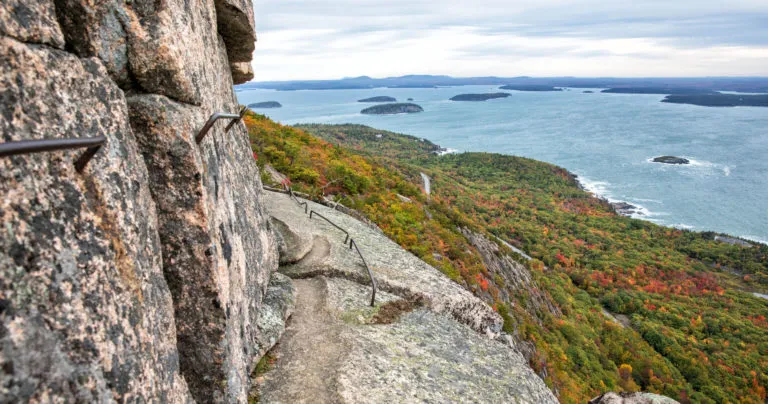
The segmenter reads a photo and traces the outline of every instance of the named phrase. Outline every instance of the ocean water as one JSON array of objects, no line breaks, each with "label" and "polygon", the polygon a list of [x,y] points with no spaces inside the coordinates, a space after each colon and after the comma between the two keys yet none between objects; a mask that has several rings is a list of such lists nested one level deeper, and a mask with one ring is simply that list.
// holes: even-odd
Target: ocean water
[{"label": "ocean water", "polygon": [[[583,93],[584,89],[556,92],[511,92],[511,97],[483,102],[454,102],[447,100],[456,94],[497,92],[498,86],[465,86],[433,89],[385,89],[306,91],[239,90],[237,96],[242,104],[275,100],[283,104],[283,108],[257,111],[285,124],[308,123],[355,123],[425,138],[455,151],[486,151],[527,157],[557,164],[578,175],[585,188],[612,201],[625,201],[641,208],[636,217],[660,224],[699,231],[712,230],[768,243],[768,107],[717,108],[661,103],[662,95],[611,94]],[[393,96],[403,103],[410,97],[426,111],[417,114],[384,116],[361,115],[359,111],[370,104],[357,103],[358,99],[379,95]],[[652,157],[674,154],[692,160],[690,165],[675,166],[650,162]]]}]

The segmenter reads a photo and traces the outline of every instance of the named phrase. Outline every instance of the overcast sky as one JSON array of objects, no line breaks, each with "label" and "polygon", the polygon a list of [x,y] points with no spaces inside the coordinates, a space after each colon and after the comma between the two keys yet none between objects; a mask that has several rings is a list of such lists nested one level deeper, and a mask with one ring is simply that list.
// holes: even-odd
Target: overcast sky
[{"label": "overcast sky", "polygon": [[684,76],[768,76],[768,0],[392,0],[254,0],[258,39],[253,63],[256,81],[307,79],[330,79],[363,75],[383,77],[411,74],[443,74],[455,76],[615,76],[619,77]]}]

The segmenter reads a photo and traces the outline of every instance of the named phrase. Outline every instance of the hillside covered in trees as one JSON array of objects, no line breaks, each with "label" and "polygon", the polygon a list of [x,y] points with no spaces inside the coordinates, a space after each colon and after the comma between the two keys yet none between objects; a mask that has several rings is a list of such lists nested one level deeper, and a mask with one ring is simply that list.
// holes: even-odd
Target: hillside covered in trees
[{"label": "hillside covered in trees", "polygon": [[[255,159],[262,168],[268,164],[289,177],[294,188],[319,198],[327,196],[363,213],[395,241],[483,299],[505,318],[505,329],[536,346],[529,362],[564,403],[583,402],[607,390],[652,391],[686,402],[765,402],[768,382],[768,302],[749,293],[768,290],[768,245],[743,246],[717,242],[714,234],[683,231],[617,215],[609,204],[583,191],[570,173],[556,166],[524,158],[485,153],[437,155],[438,146],[422,139],[355,125],[308,125],[297,128],[279,125],[262,116],[250,113],[246,118]],[[479,252],[462,232],[462,228],[506,241],[533,257],[525,263],[541,290],[517,290],[485,268]],[[540,293],[556,304],[557,310],[549,311],[529,306],[532,293]],[[431,177],[431,196],[422,191],[421,172]],[[629,320],[628,327],[610,318],[608,312]],[[271,182],[263,169],[264,182]]]}]

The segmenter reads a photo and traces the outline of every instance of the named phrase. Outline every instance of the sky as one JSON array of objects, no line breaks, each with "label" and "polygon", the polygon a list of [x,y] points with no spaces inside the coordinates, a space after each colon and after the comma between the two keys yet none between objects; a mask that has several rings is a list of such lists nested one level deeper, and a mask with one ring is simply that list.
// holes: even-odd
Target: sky
[{"label": "sky", "polygon": [[255,81],[325,79],[362,76],[387,77],[411,74],[441,74],[459,77],[482,76],[677,77],[720,76],[768,76],[768,0],[389,0],[253,0],[258,38],[253,59]]}]

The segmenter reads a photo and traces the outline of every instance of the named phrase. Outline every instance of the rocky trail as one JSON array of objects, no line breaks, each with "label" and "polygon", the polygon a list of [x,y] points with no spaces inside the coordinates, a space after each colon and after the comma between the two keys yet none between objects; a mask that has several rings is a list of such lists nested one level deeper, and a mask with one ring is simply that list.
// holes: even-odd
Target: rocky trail
[{"label": "rocky trail", "polygon": [[273,353],[277,359],[274,370],[266,374],[260,389],[260,398],[261,402],[304,403],[314,402],[331,403],[341,402],[337,392],[335,374],[341,363],[348,348],[340,338],[341,330],[335,317],[330,314],[326,308],[326,289],[322,278],[298,279],[293,281],[297,294],[297,300],[293,315],[279,344]]},{"label": "rocky trail", "polygon": [[274,358],[270,369],[256,378],[256,392],[261,403],[415,402],[515,402],[546,403],[557,401],[544,383],[533,373],[519,352],[499,340],[500,320],[495,312],[473,295],[378,232],[352,217],[309,201],[309,209],[318,212],[349,232],[361,249],[373,272],[379,286],[375,308],[369,305],[371,289],[366,271],[359,256],[344,243],[345,234],[322,219],[311,218],[286,194],[266,191],[266,206],[278,235],[281,266],[278,271],[290,277],[296,292],[296,304],[283,336],[270,354]]}]

